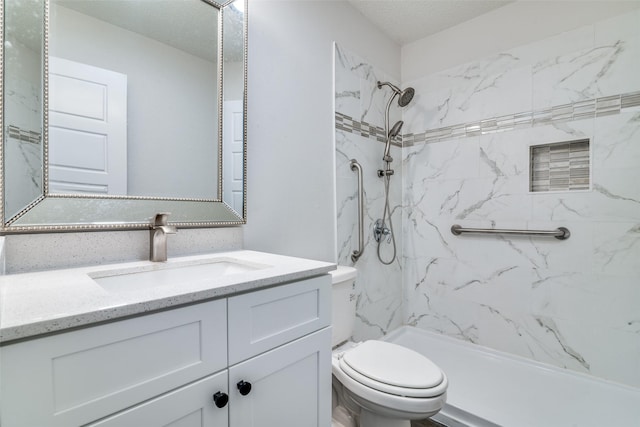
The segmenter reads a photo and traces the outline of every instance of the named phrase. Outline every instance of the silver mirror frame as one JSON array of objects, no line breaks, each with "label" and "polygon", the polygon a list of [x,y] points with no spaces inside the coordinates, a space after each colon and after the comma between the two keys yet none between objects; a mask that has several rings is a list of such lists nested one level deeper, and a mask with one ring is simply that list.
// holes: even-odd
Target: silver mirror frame
[{"label": "silver mirror frame", "polygon": [[[10,218],[6,218],[5,203],[5,172],[4,89],[5,1],[0,0],[0,81],[2,85],[0,92],[0,216],[0,234],[132,230],[150,228],[150,220],[156,212],[171,212],[170,224],[183,228],[203,228],[244,225],[247,221],[247,100],[248,0],[244,0],[243,33],[243,203],[242,212],[235,212],[222,200],[223,176],[223,150],[222,137],[223,133],[224,67],[223,55],[224,37],[224,10],[235,1],[230,0],[219,3],[212,0],[201,0],[220,10],[218,18],[218,65],[219,81],[218,94],[218,199],[170,198],[166,197],[78,195],[49,194],[48,173],[48,45],[49,19],[49,0],[44,0],[43,77],[43,194]],[[82,212],[74,219],[68,219],[64,212]],[[27,217],[39,208],[43,211],[43,215],[36,215],[34,220]]]}]

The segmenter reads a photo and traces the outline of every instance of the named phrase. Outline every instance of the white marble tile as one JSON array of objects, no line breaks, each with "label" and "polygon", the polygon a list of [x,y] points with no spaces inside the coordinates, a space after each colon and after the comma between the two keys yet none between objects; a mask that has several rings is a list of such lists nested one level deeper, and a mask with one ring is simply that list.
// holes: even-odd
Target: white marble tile
[{"label": "white marble tile", "polygon": [[479,139],[476,137],[425,144],[420,144],[403,149],[403,168],[406,180],[414,182],[423,182],[427,180],[439,180],[469,178],[474,178],[478,176],[479,162]]},{"label": "white marble tile", "polygon": [[5,275],[6,273],[6,265],[5,246],[5,238],[4,236],[0,236],[0,275]]},{"label": "white marble tile", "polygon": [[[383,72],[368,64],[365,60],[336,44],[335,48],[336,68],[335,72],[336,98],[336,111],[349,116],[358,121],[363,121],[377,126],[384,127],[384,113],[387,103],[393,93],[388,87],[377,88],[377,81],[390,81],[398,87],[399,83]],[[390,116],[393,123],[401,118],[401,113],[396,104],[396,108],[392,107]]]},{"label": "white marble tile", "polygon": [[470,342],[475,343],[479,343],[478,328],[476,325],[477,311],[477,305],[463,301],[455,301],[450,298],[433,295],[426,291],[413,295],[408,299],[407,324],[436,332]]},{"label": "white marble tile", "polygon": [[417,134],[429,129],[444,127],[453,124],[454,119],[450,118],[450,110],[453,108],[450,101],[453,95],[454,88],[446,87],[436,88],[432,90],[427,89],[428,84],[422,84],[426,79],[411,83],[415,90],[414,102],[407,106],[403,113],[403,118],[406,123],[405,133],[413,133]]},{"label": "white marble tile", "polygon": [[637,30],[639,22],[637,12],[632,13],[595,25],[594,42],[591,46],[578,48],[571,52],[550,56],[536,63],[533,68],[533,87],[534,93],[533,106],[535,110],[557,105],[638,90],[640,88],[639,49]]},{"label": "white marble tile", "polygon": [[527,176],[484,178],[469,181],[465,188],[465,192],[460,193],[461,199],[459,207],[455,214],[455,219],[460,221],[471,220],[484,220],[497,221],[530,219],[532,210],[531,199],[526,193],[527,181]]},{"label": "white marble tile", "polygon": [[553,237],[530,237],[527,252],[535,256],[538,261],[535,266],[537,279],[530,284],[533,289],[543,283],[574,276],[576,272],[585,272],[585,265],[591,265],[593,254],[593,227],[589,222],[583,221],[529,221],[525,228],[532,230],[553,230],[559,227],[566,227],[571,234],[567,240],[559,240]]},{"label": "white marble tile", "polygon": [[[626,289],[624,295],[608,291],[604,293],[591,284],[595,275],[584,272],[569,273],[541,283],[533,291],[530,296],[531,310],[534,315],[545,316],[572,321],[579,318],[585,327],[604,327],[631,332],[638,317],[637,303],[640,299],[640,289]],[[619,280],[625,280],[622,276],[608,276],[609,280],[613,279],[612,286]],[[597,278],[602,279],[603,275]]]},{"label": "white marble tile", "polygon": [[[383,265],[377,258],[377,244],[373,238],[373,223],[382,216],[385,200],[384,181],[377,176],[377,170],[383,167],[383,143],[348,132],[336,131],[336,189],[338,264],[354,265],[350,255],[358,243],[357,193],[357,175],[350,168],[350,160],[355,159],[361,164],[363,172],[364,214],[364,250],[360,259],[355,263],[358,273],[356,284],[357,304],[353,339],[360,340],[378,337],[403,324],[401,267],[402,241],[401,203],[402,191],[402,178],[401,149],[395,146],[391,147],[390,155],[397,160],[390,166],[396,171],[391,179],[389,200],[396,240],[397,258],[390,266]],[[350,64],[335,72],[349,74],[341,77],[342,81],[349,82],[345,87],[358,83],[357,90],[360,95],[359,103],[352,102],[348,108],[352,117],[384,128],[384,112],[392,91],[388,88],[377,89],[376,84],[378,80],[389,80],[386,75],[352,54],[342,51],[341,56],[347,58],[341,62]],[[380,248],[383,260],[391,260],[391,245],[383,243]],[[391,125],[401,116],[395,100],[391,107]],[[341,104],[336,100],[336,109]]]},{"label": "white marble tile", "polygon": [[529,139],[530,131],[520,131],[513,131],[490,134],[480,136],[479,151],[480,149],[479,176],[483,177],[500,176],[519,176],[528,175],[529,171]]},{"label": "white marble tile", "polygon": [[640,263],[637,262],[640,258],[640,221],[636,220],[635,222],[628,222],[610,223],[602,222],[594,223],[594,249],[592,269],[596,272],[610,274],[619,274],[640,275]]},{"label": "white marble tile", "polygon": [[335,71],[334,75],[335,83],[335,107],[336,111],[354,118],[358,118],[360,111],[360,101],[361,97],[360,88],[360,80],[359,76],[351,71],[356,65],[353,56],[344,51],[336,44],[335,51]]},{"label": "white marble tile", "polygon": [[42,145],[21,141],[14,138],[5,138],[5,157],[9,160],[5,166],[4,172],[6,180],[13,183],[12,187],[14,191],[10,191],[5,194],[5,215],[9,218],[18,213],[37,198],[41,196],[43,192],[42,169]]},{"label": "white marble tile", "polygon": [[508,53],[502,53],[486,59],[462,65],[410,83],[419,94],[414,105],[407,107],[404,117],[409,124],[408,131],[416,133],[429,129],[476,121],[515,112],[530,111],[532,103],[532,75],[530,66],[522,63],[519,58]]},{"label": "white marble tile", "polygon": [[608,116],[600,117],[595,120],[594,133],[592,141],[592,166],[597,174],[604,169],[611,169],[634,168],[640,164],[640,112],[634,112]]},{"label": "white marble tile", "polygon": [[597,76],[597,81],[596,85],[599,92],[604,95],[618,94],[640,90],[640,11],[636,10],[595,24],[595,49],[605,49],[612,46],[616,48],[617,55]]},{"label": "white marble tile", "polygon": [[640,218],[640,188],[637,184],[640,180],[640,170],[635,166],[630,168],[608,169],[598,169],[594,170],[593,182],[592,187],[594,191],[609,199],[610,206],[615,203],[617,208],[624,209],[627,211],[630,218]]},{"label": "white marble tile", "polygon": [[594,326],[586,327],[581,320],[573,320],[557,319],[556,323],[563,333],[571,337],[571,345],[578,350],[582,356],[589,364],[589,372],[596,376],[635,387],[640,386],[640,365],[638,365],[638,354],[640,354],[640,339],[638,339],[638,333],[622,331],[604,326]]},{"label": "white marble tile", "polygon": [[509,50],[509,53],[521,59],[524,64],[533,65],[549,59],[566,55],[573,52],[591,48],[594,42],[594,36],[595,30],[594,25],[586,25],[540,40],[534,41],[525,45]]}]

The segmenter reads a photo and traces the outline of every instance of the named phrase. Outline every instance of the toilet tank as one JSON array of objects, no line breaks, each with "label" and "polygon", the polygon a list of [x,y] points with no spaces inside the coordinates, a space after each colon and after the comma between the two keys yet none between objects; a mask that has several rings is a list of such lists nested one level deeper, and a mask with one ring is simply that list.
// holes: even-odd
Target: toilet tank
[{"label": "toilet tank", "polygon": [[330,272],[332,279],[332,346],[335,346],[351,338],[355,321],[356,309],[355,283],[357,272],[356,268],[345,266],[338,266],[336,270]]}]

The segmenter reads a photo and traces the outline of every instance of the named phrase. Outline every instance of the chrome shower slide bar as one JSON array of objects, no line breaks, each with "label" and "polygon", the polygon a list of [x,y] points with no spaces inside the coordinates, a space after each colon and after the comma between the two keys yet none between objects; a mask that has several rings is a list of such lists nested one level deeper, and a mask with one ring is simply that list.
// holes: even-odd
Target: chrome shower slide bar
[{"label": "chrome shower slide bar", "polygon": [[457,224],[451,226],[451,233],[455,235],[460,235],[464,233],[495,234],[523,235],[553,237],[560,240],[567,240],[570,236],[570,231],[564,227],[560,227],[554,230],[532,230],[510,229],[494,229],[472,228],[464,228]]},{"label": "chrome shower slide bar", "polygon": [[360,164],[354,158],[350,162],[350,166],[352,171],[356,171],[358,175],[358,236],[359,246],[357,250],[353,250],[351,257],[352,261],[355,263],[359,258],[362,254],[364,250],[364,237],[363,220],[364,210],[363,187],[363,177],[362,168]]}]

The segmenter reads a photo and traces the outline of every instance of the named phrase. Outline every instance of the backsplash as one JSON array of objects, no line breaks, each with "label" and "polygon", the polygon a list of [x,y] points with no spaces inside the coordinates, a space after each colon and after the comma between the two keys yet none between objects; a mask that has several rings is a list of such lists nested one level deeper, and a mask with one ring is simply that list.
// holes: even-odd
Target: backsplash
[{"label": "backsplash", "polygon": [[[6,265],[6,274],[12,274],[45,270],[143,260],[149,260],[149,230],[131,231],[41,234],[4,235],[4,258]],[[243,249],[243,227],[225,227],[223,228],[191,229],[179,229],[177,234],[168,236],[168,257],[237,250]]]},{"label": "backsplash", "polygon": [[[408,133],[403,151],[403,248],[404,322],[489,347],[634,386],[640,386],[640,323],[638,319],[640,260],[640,128],[640,10],[402,84],[416,88],[416,98],[403,115]],[[592,190],[529,193],[530,146],[575,140],[590,140]],[[484,228],[554,229],[562,225],[572,231],[569,239],[474,235],[454,236],[450,231],[452,224]]]}]

